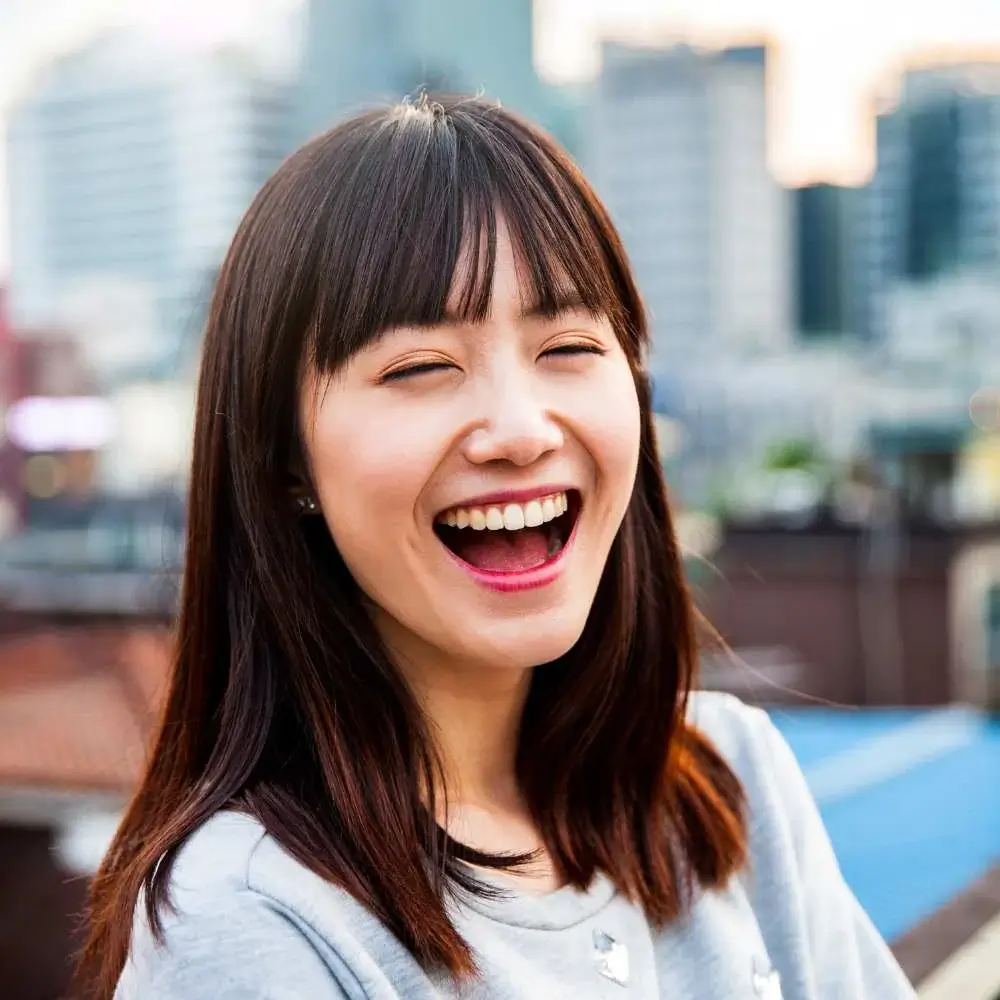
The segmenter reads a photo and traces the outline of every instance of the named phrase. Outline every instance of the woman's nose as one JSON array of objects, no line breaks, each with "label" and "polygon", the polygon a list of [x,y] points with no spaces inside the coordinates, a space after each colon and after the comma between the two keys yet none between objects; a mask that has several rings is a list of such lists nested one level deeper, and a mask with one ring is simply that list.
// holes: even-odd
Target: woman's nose
[{"label": "woman's nose", "polygon": [[485,412],[482,423],[473,429],[466,440],[464,450],[467,460],[476,464],[505,461],[520,467],[528,466],[562,447],[564,442],[564,432],[529,379],[511,379],[501,387],[495,387],[486,393]]}]

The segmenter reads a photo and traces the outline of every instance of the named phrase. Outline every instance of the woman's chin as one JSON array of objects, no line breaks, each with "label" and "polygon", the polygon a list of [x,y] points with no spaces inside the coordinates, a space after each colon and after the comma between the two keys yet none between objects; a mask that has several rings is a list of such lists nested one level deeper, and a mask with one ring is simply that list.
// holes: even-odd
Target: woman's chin
[{"label": "woman's chin", "polygon": [[525,669],[554,661],[566,654],[577,642],[586,623],[586,615],[550,614],[544,615],[531,615],[507,621],[485,620],[475,631],[471,629],[455,643],[469,650],[468,658],[482,667],[508,669]]}]

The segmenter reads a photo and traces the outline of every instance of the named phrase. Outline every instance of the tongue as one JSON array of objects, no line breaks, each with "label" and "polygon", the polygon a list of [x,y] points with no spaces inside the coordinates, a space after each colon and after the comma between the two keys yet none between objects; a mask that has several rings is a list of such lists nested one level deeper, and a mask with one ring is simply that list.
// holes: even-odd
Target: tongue
[{"label": "tongue", "polygon": [[458,556],[476,568],[491,572],[522,572],[536,568],[547,561],[549,548],[547,532],[540,528],[527,528],[516,531],[460,531],[453,548]]}]

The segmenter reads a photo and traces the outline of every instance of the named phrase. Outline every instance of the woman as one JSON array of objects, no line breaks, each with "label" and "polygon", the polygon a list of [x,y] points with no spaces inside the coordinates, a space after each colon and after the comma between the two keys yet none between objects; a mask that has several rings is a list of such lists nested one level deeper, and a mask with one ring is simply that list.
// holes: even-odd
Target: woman
[{"label": "woman", "polygon": [[643,310],[619,240],[602,206],[572,163],[545,136],[497,106],[474,99],[425,100],[355,117],[291,156],[258,196],[238,231],[217,283],[202,360],[176,667],[149,769],[93,887],[92,931],[80,978],[96,997],[151,1000],[614,997],[894,1000],[914,994],[842,880],[819,818],[790,752],[762,713],[721,695],[694,695],[695,631],[652,435]]}]

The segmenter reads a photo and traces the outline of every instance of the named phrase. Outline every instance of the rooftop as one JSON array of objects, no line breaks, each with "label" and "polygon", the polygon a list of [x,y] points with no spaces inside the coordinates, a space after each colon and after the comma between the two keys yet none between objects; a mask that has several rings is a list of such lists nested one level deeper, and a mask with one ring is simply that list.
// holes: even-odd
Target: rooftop
[{"label": "rooftop", "polygon": [[170,645],[165,628],[109,626],[49,628],[34,634],[0,638],[0,787],[128,794],[138,779],[169,667]]}]

